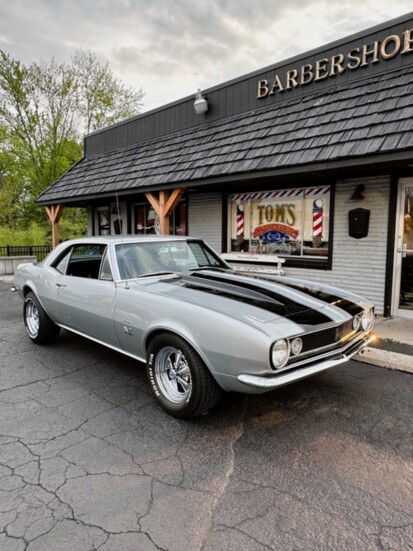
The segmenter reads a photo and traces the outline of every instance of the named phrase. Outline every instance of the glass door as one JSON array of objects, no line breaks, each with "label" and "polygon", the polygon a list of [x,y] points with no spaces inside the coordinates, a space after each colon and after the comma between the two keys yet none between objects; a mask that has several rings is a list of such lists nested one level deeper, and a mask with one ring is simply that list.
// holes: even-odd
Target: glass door
[{"label": "glass door", "polygon": [[398,306],[395,314],[400,316],[413,318],[413,179],[402,179],[400,183],[398,209],[398,219],[396,231],[395,274],[395,287],[394,304]]}]

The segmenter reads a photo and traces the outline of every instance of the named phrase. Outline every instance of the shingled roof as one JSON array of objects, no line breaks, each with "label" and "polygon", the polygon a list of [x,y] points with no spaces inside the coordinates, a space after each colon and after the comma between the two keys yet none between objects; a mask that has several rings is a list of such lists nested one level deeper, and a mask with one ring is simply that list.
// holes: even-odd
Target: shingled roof
[{"label": "shingled roof", "polygon": [[413,71],[411,66],[294,99],[224,119],[195,128],[81,160],[55,183],[41,194],[37,200],[39,204],[68,203],[98,195],[112,195],[118,192],[140,192],[173,186],[183,186],[205,183],[220,177],[236,177],[243,174],[294,168],[305,170],[306,166],[347,159],[364,158],[367,162],[369,156],[413,149]]}]

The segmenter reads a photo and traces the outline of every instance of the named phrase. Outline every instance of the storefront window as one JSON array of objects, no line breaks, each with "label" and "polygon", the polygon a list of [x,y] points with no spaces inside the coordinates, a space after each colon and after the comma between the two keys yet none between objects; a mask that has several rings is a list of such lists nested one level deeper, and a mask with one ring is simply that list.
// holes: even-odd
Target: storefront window
[{"label": "storefront window", "polygon": [[103,208],[99,208],[97,212],[98,212],[98,235],[109,235],[110,233],[110,219],[109,208],[105,207]]},{"label": "storefront window", "polygon": [[[148,204],[134,205],[134,234],[159,234],[159,218],[151,205]],[[170,215],[170,235],[186,235],[186,203],[181,201]]]},{"label": "storefront window", "polygon": [[315,257],[322,259],[328,257],[329,240],[330,187],[314,187],[306,188],[234,194],[229,197],[230,203],[230,218],[231,252],[244,252],[253,255],[267,255],[271,254],[288,257]]}]

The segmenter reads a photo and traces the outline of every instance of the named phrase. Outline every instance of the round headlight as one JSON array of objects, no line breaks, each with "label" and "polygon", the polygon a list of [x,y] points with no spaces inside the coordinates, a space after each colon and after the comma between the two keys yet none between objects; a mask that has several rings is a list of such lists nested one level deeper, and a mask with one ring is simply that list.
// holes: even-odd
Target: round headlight
[{"label": "round headlight", "polygon": [[298,337],[292,340],[290,345],[291,347],[291,352],[293,355],[297,355],[301,352],[303,344],[302,339]]},{"label": "round headlight", "polygon": [[369,330],[373,327],[374,319],[374,315],[372,309],[368,309],[363,312],[361,319],[361,325],[363,330],[365,331]]},{"label": "round headlight", "polygon": [[285,365],[289,357],[289,346],[288,342],[284,339],[280,339],[275,342],[272,347],[271,352],[271,356],[272,364],[275,369],[279,369]]},{"label": "round headlight", "polygon": [[356,315],[353,319],[353,329],[354,331],[358,331],[360,328],[361,323],[361,319],[359,315]]}]

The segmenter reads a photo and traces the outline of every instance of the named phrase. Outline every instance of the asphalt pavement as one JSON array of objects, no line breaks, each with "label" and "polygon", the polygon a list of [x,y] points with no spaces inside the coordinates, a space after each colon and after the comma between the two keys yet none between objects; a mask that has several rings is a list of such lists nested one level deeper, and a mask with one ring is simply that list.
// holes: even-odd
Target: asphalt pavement
[{"label": "asphalt pavement", "polygon": [[264,396],[225,395],[214,412],[187,422],[168,417],[152,400],[142,364],[64,331],[54,345],[41,347],[28,342],[21,319],[22,307],[19,297],[9,292],[10,282],[0,282],[0,551],[152,551],[158,549],[173,551],[374,551],[405,551],[413,547],[413,375],[354,361]]}]

